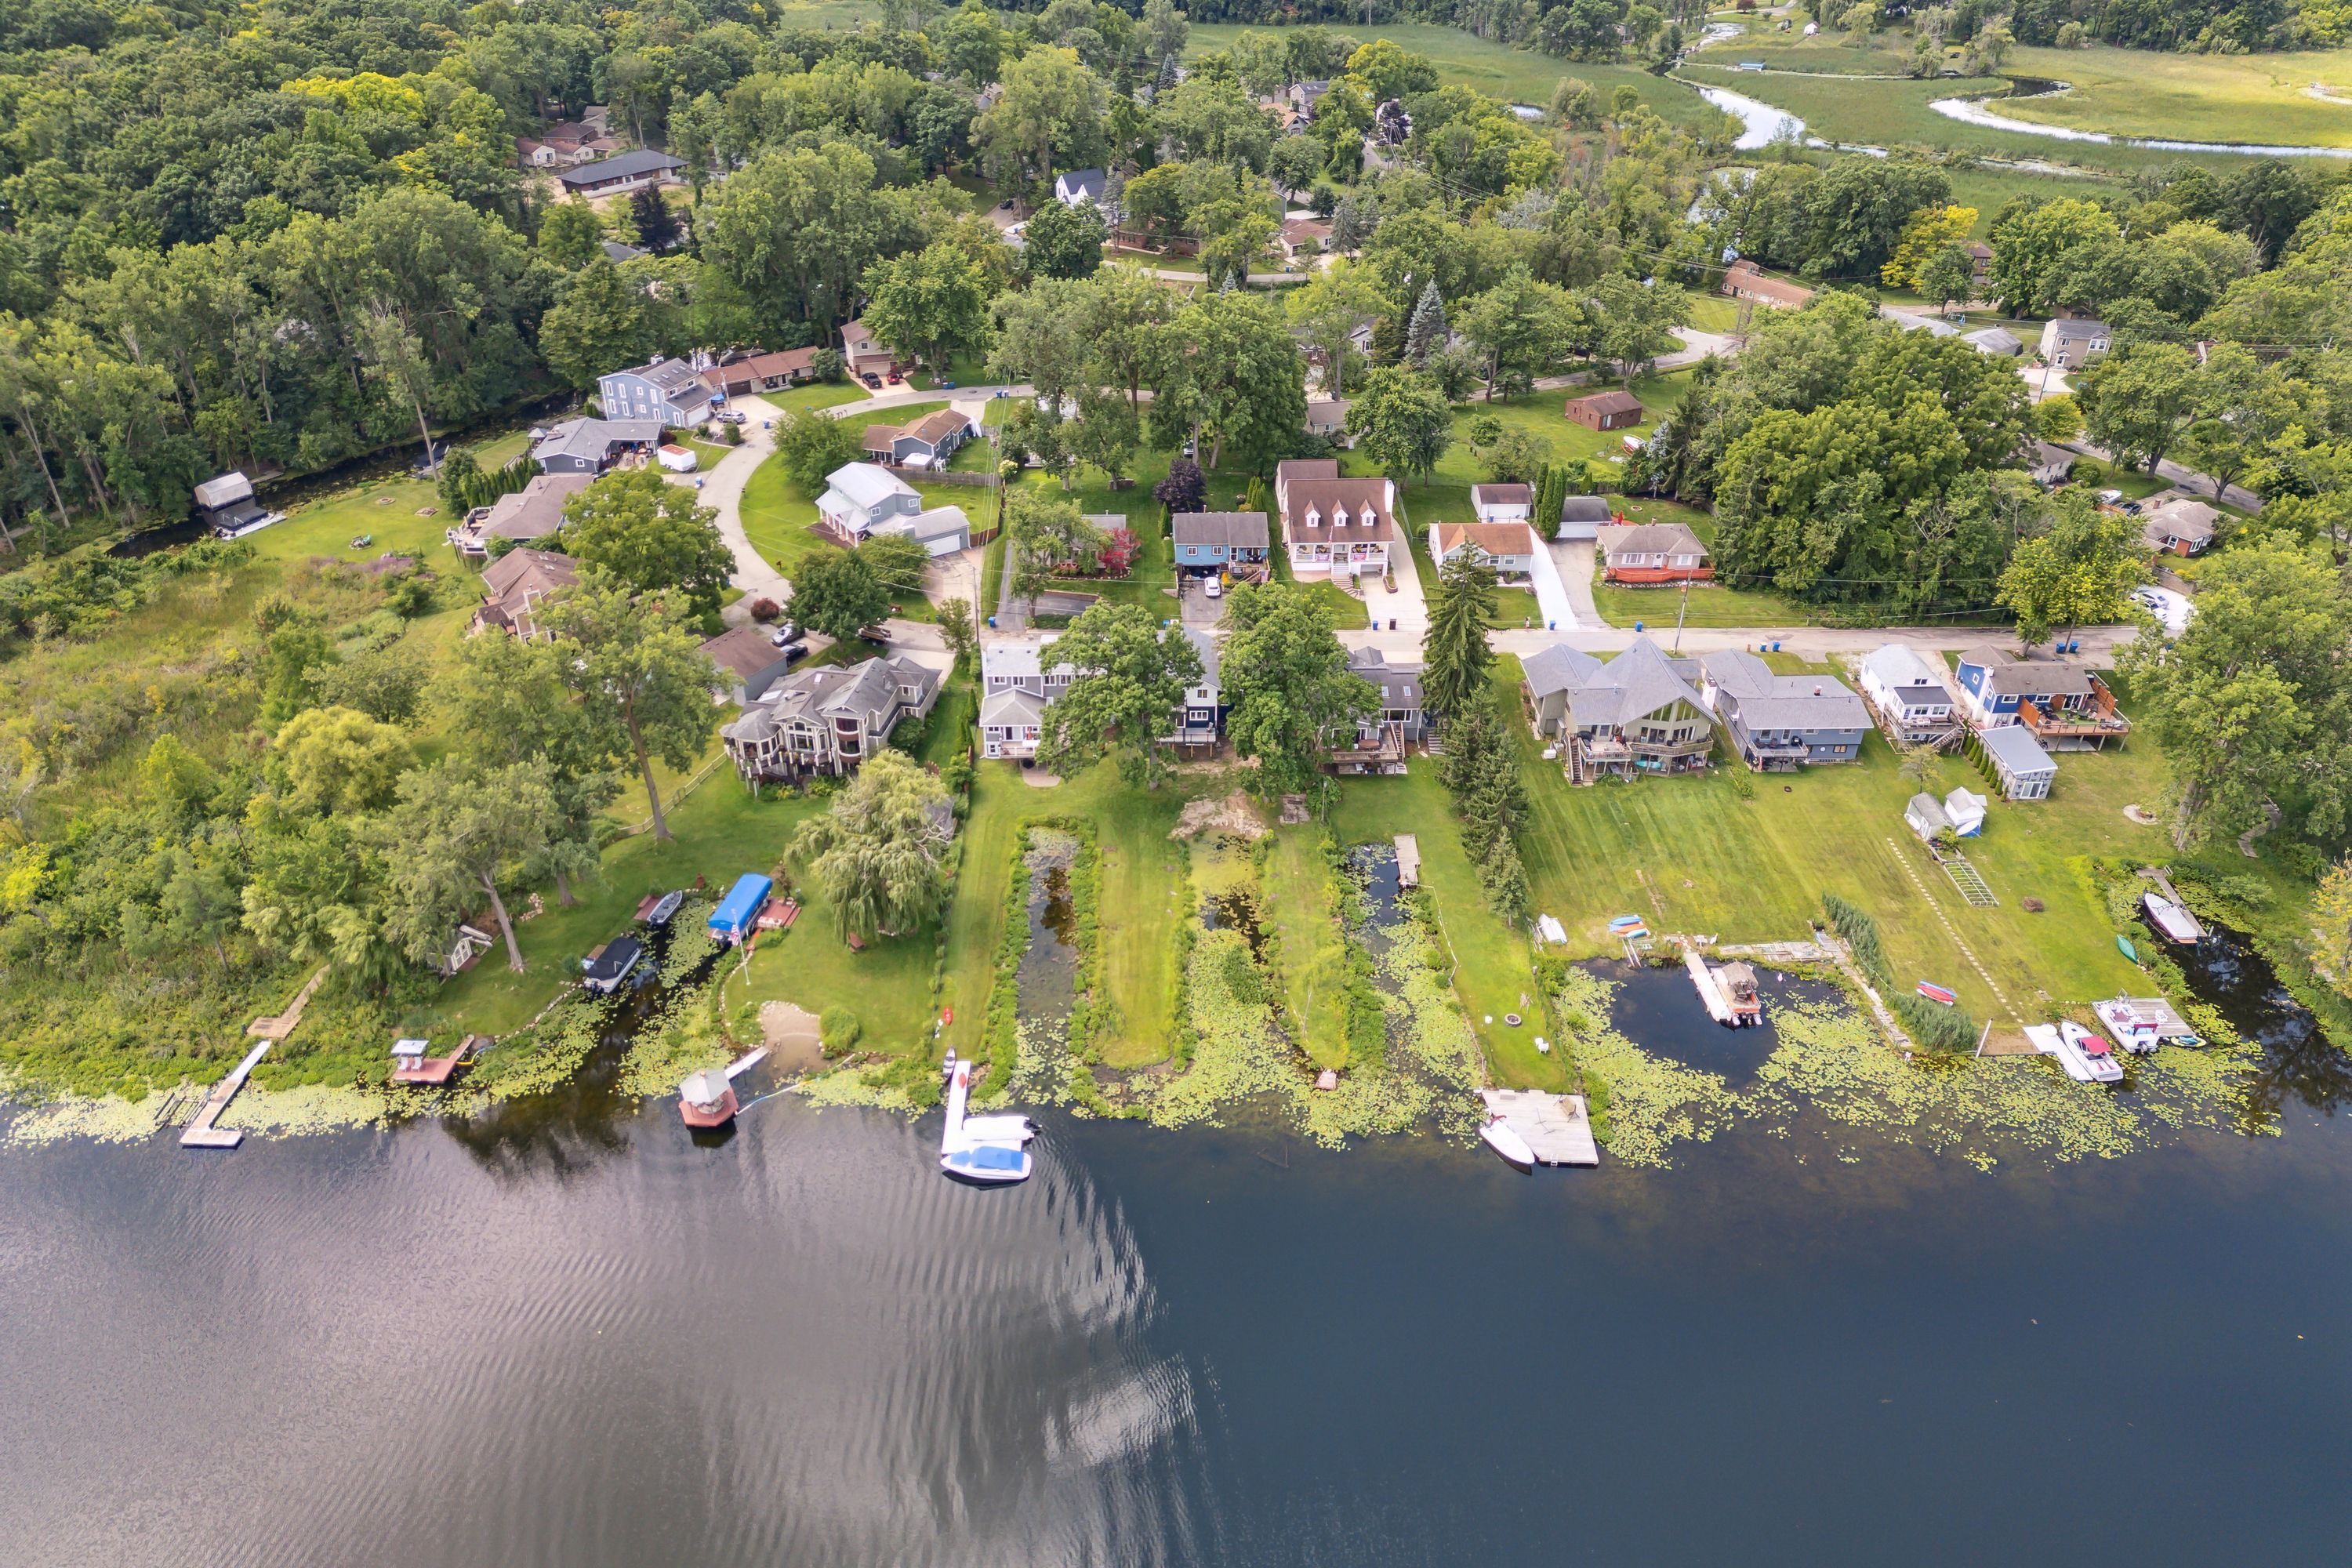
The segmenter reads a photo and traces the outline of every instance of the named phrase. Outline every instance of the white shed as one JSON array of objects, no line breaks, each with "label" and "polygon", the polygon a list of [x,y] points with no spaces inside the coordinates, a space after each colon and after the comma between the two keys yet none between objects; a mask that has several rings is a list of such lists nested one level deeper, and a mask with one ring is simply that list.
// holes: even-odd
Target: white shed
[{"label": "white shed", "polygon": [[1944,809],[1957,835],[1965,837],[1980,836],[1987,815],[1988,801],[1986,796],[1960,787],[1949,792],[1943,803]]},{"label": "white shed", "polygon": [[1981,731],[1978,739],[2001,785],[2005,797],[2012,801],[2046,799],[2054,781],[2056,764],[2026,727],[2014,724]]},{"label": "white shed", "polygon": [[1953,826],[1940,803],[1931,795],[1922,792],[1915,795],[1907,804],[1905,814],[1906,823],[1923,842],[1931,841],[1937,834]]}]

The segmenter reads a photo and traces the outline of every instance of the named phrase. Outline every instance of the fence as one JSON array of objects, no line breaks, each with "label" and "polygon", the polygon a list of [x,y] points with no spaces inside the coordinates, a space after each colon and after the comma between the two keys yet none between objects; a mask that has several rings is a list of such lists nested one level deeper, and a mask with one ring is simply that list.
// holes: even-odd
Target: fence
[{"label": "fence", "polygon": [[993,473],[929,469],[893,465],[881,465],[894,474],[924,483],[978,488],[994,488],[998,480]]}]

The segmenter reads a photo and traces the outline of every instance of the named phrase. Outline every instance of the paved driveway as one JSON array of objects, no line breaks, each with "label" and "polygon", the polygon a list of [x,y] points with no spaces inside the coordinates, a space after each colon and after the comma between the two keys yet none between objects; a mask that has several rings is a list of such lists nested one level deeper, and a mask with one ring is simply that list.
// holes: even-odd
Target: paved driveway
[{"label": "paved driveway", "polygon": [[721,613],[730,625],[739,625],[750,618],[750,602],[763,595],[783,605],[793,594],[790,583],[773,564],[761,557],[744,533],[740,514],[740,500],[751,475],[774,452],[772,433],[761,426],[779,416],[779,410],[755,396],[735,398],[730,406],[746,415],[743,445],[730,451],[710,468],[696,475],[670,475],[671,481],[691,489],[696,478],[703,481],[698,500],[717,512],[717,525],[734,559],[733,583],[744,590],[744,597]]}]

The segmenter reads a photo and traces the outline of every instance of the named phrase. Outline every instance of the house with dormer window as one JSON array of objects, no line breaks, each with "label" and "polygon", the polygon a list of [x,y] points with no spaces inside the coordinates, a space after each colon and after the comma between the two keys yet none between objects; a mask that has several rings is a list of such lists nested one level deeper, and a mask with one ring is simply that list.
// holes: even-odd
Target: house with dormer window
[{"label": "house with dormer window", "polygon": [[1291,459],[1276,465],[1276,498],[1282,519],[1284,544],[1296,576],[1328,577],[1339,581],[1387,574],[1391,549],[1399,542],[1394,517],[1396,486],[1388,479],[1342,479],[1336,459]]}]

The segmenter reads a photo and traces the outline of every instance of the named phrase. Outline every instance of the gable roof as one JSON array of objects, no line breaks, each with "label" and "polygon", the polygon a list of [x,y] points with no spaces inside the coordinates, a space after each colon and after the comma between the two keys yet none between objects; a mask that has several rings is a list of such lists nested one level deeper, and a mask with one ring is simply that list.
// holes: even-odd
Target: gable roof
[{"label": "gable roof", "polygon": [[968,516],[960,506],[948,505],[926,510],[913,515],[894,518],[882,524],[877,531],[907,537],[927,544],[937,539],[969,533],[971,526]]},{"label": "gable roof", "polygon": [[1560,516],[1562,521],[1608,523],[1613,515],[1611,506],[1605,497],[1595,495],[1570,495],[1563,499]]},{"label": "gable roof", "polygon": [[1064,172],[1056,176],[1055,192],[1058,198],[1083,197],[1089,200],[1098,200],[1106,185],[1106,172],[1099,167]]},{"label": "gable roof", "polygon": [[1521,522],[1479,523],[1443,523],[1436,525],[1437,554],[1442,560],[1466,542],[1488,557],[1520,556],[1531,555],[1535,550],[1534,533],[1529,525]]},{"label": "gable roof", "polygon": [[2160,504],[2147,514],[2147,531],[2151,540],[2161,535],[2178,539],[2210,540],[2221,515],[2212,505],[2196,500],[2178,499]]},{"label": "gable roof", "polygon": [[[1393,538],[1392,486],[1386,479],[1325,479],[1292,483],[1285,494],[1284,530],[1286,539],[1310,541],[1335,538],[1355,541],[1380,541]],[[1345,530],[1335,527],[1332,519],[1343,509],[1350,521]],[[1372,514],[1372,526],[1364,527],[1365,512]]]},{"label": "gable roof", "polygon": [[1531,506],[1535,496],[1531,486],[1516,483],[1485,483],[1472,485],[1471,499],[1474,506],[1490,505],[1502,506],[1516,505]]},{"label": "gable roof", "polygon": [[1179,545],[1217,545],[1262,549],[1270,548],[1268,515],[1261,511],[1176,513],[1171,523],[1172,540]]},{"label": "gable roof", "polygon": [[745,681],[750,681],[785,660],[782,652],[770,642],[768,629],[755,623],[748,623],[731,628],[699,644],[699,651],[722,669]]},{"label": "gable roof", "polygon": [[1619,389],[1585,395],[1570,400],[1569,407],[1582,408],[1598,415],[1612,416],[1627,413],[1641,414],[1646,411],[1639,398],[1629,391]]},{"label": "gable roof", "polygon": [[1699,661],[1708,678],[1732,700],[1743,721],[1750,728],[1798,730],[1863,729],[1869,726],[1868,714],[1858,696],[1836,679],[1826,675],[1780,675],[1771,670],[1762,658],[1741,648],[1707,653]]},{"label": "gable roof", "polygon": [[549,595],[578,582],[578,564],[569,555],[529,548],[516,548],[488,565],[482,577],[488,598],[501,603],[529,592]]},{"label": "gable roof", "polygon": [[561,173],[557,178],[564,184],[576,186],[593,184],[614,179],[643,177],[651,174],[664,174],[684,167],[683,161],[668,154],[646,150],[638,150]]},{"label": "gable roof", "polygon": [[495,536],[520,542],[545,537],[560,529],[568,500],[593,483],[591,476],[581,474],[541,474],[533,477],[521,489],[500,496],[491,506],[479,531],[484,536]]},{"label": "gable roof", "polygon": [[600,419],[580,417],[557,425],[533,447],[532,458],[542,462],[551,458],[564,457],[604,461],[616,446],[658,444],[664,432],[663,421],[655,418]]},{"label": "gable roof", "polygon": [[1637,636],[1626,650],[1601,666],[1569,691],[1575,724],[1617,730],[1630,721],[1666,709],[1679,700],[1703,715],[1705,709],[1683,671],[1697,668],[1696,660],[1671,660],[1647,635]]},{"label": "gable roof", "polygon": [[921,440],[928,445],[935,447],[950,434],[970,431],[972,423],[969,416],[950,408],[937,410],[913,424],[901,428],[898,433],[902,437]]},{"label": "gable roof", "polygon": [[1021,727],[1036,726],[1040,721],[1045,706],[1044,699],[1017,688],[1005,688],[986,696],[982,703],[978,722],[983,726]]},{"label": "gable roof", "polygon": [[868,510],[898,496],[919,494],[911,487],[880,466],[864,462],[852,462],[826,475],[827,485],[861,510]]},{"label": "gable roof", "polygon": [[614,374],[640,377],[666,393],[702,392],[700,374],[688,360],[664,358]]},{"label": "gable roof", "polygon": [[2054,771],[2055,763],[2032,733],[2021,725],[2010,725],[1980,731],[1978,737],[1987,752],[2013,773]]},{"label": "gable roof", "polygon": [[1948,701],[1950,694],[1944,683],[1944,672],[1929,664],[1916,650],[1906,644],[1889,643],[1872,652],[1862,662],[1862,668],[1891,689],[1934,686]]},{"label": "gable roof", "polygon": [[2023,345],[2021,340],[2005,329],[1996,326],[1963,333],[1964,340],[1981,352],[2009,355],[2013,355],[2021,352]]},{"label": "gable roof", "polygon": [[2046,693],[2054,696],[2089,696],[2096,689],[2090,669],[2074,661],[2055,658],[2018,659],[1990,644],[1977,644],[1960,652],[1961,663],[1985,668],[1994,690],[2010,694]]}]

